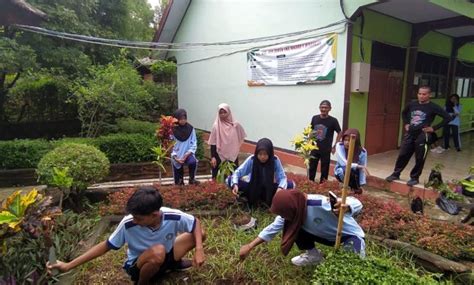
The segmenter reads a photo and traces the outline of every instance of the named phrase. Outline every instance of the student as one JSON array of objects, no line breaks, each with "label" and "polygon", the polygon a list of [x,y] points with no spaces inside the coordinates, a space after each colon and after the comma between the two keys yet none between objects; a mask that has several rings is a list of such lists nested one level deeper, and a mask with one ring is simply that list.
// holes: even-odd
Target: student
[{"label": "student", "polygon": [[241,247],[240,252],[240,259],[245,259],[249,254],[251,250],[261,243],[270,241],[283,229],[281,247],[282,252],[286,257],[295,242],[300,250],[306,250],[306,252],[291,259],[294,265],[301,266],[317,264],[323,261],[323,257],[320,251],[315,247],[314,242],[334,246],[336,237],[338,221],[338,212],[340,208],[344,209],[346,212],[343,218],[343,225],[341,242],[344,248],[359,253],[360,257],[365,257],[365,249],[364,232],[353,217],[362,209],[362,204],[358,199],[351,197],[347,197],[348,205],[341,205],[340,200],[332,206],[327,197],[315,194],[306,194],[293,189],[286,191],[279,191],[275,194],[270,211],[274,214],[278,215],[272,223],[262,230],[258,236],[251,242]]},{"label": "student", "polygon": [[124,268],[134,282],[142,285],[160,279],[167,270],[184,270],[191,266],[190,261],[181,259],[191,250],[195,249],[193,264],[198,267],[204,263],[205,259],[203,248],[203,241],[205,237],[199,220],[191,215],[182,212],[178,210],[162,207],[162,197],[154,187],[141,187],[128,200],[126,208],[130,214],[124,217],[115,230],[107,240],[96,245],[80,256],[69,262],[58,261],[54,264],[47,263],[47,271],[57,269],[63,273],[102,255],[112,249],[116,250],[127,244],[127,259],[124,264]]},{"label": "student", "polygon": [[459,103],[460,97],[456,94],[452,94],[446,102],[445,109],[453,119],[446,125],[445,125],[443,129],[444,145],[444,149],[446,150],[450,148],[449,144],[449,140],[452,134],[455,147],[458,152],[461,151],[461,146],[459,134],[460,122],[461,105]]},{"label": "student", "polygon": [[320,184],[328,179],[330,162],[331,151],[333,154],[336,147],[332,145],[334,132],[338,134],[336,142],[340,141],[341,129],[337,119],[329,115],[331,108],[331,103],[327,100],[323,100],[320,104],[319,108],[321,114],[313,116],[311,121],[312,135],[316,138],[318,149],[311,152],[311,157],[309,161],[309,166],[308,175],[310,180],[315,181],[316,173],[319,160],[321,161],[321,171]]},{"label": "student", "polygon": [[[412,155],[415,154],[415,165],[410,173],[410,180],[406,183],[409,187],[419,184],[419,176],[421,175],[426,157],[431,136],[433,132],[447,124],[451,119],[448,113],[439,106],[430,102],[431,88],[428,86],[423,86],[419,88],[417,96],[418,100],[407,105],[402,112],[402,117],[404,124],[405,133],[400,148],[399,155],[395,164],[394,171],[390,176],[386,177],[386,181],[389,182],[400,179],[400,175],[408,163]],[[434,120],[437,115],[443,118],[443,121],[431,127]]]},{"label": "student", "polygon": [[351,166],[349,185],[355,194],[362,194],[363,190],[362,186],[366,185],[366,176],[368,175],[367,164],[367,151],[361,146],[359,130],[355,129],[347,129],[343,134],[341,142],[337,143],[336,148],[336,155],[337,161],[334,170],[335,176],[340,182],[344,181],[345,172],[347,163],[347,157],[349,148],[350,136],[355,134],[356,138],[353,159]]},{"label": "student", "polygon": [[238,158],[240,148],[246,136],[246,134],[243,128],[238,122],[233,119],[229,104],[223,103],[218,106],[218,112],[212,128],[208,142],[211,148],[211,157],[212,179],[216,179],[219,168],[222,161],[229,161],[234,162],[237,168],[239,163]]},{"label": "student", "polygon": [[[262,138],[257,143],[254,155],[247,158],[235,171],[228,179],[228,184],[231,188],[234,195],[238,196],[240,191],[242,196],[246,197],[250,206],[255,207],[262,203],[269,207],[271,205],[273,196],[277,190],[295,188],[294,182],[288,181],[282,165],[278,157],[274,155],[273,143],[268,138]],[[244,177],[248,177],[248,182],[245,181]]]},{"label": "student", "polygon": [[195,154],[197,147],[197,142],[196,133],[192,125],[187,122],[187,112],[183,109],[177,109],[173,116],[177,120],[177,124],[173,128],[173,132],[172,136],[174,140],[174,143],[171,155],[171,160],[173,168],[173,174],[175,185],[184,185],[184,165],[188,165],[189,171],[189,184],[200,184],[195,178],[198,162],[195,156]]}]

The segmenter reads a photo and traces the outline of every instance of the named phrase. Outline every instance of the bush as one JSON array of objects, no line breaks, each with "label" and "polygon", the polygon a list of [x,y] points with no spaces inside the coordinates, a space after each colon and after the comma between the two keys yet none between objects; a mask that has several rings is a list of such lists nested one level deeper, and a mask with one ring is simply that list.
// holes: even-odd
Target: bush
[{"label": "bush", "polygon": [[117,120],[117,132],[122,133],[129,133],[136,134],[134,133],[146,134],[152,136],[154,135],[157,127],[157,123],[156,123],[145,121],[136,120],[131,118],[122,118]]},{"label": "bush", "polygon": [[203,159],[205,154],[205,147],[204,145],[205,143],[203,139],[203,132],[201,131],[196,130],[197,145],[197,149],[195,154],[198,160],[199,159]]},{"label": "bush", "polygon": [[429,276],[418,276],[416,271],[406,268],[402,268],[390,259],[373,255],[362,259],[353,253],[342,250],[336,253],[329,251],[325,261],[316,267],[313,277],[312,283],[315,284],[438,284],[438,282]]},{"label": "bush", "polygon": [[43,140],[13,140],[9,141],[0,141],[0,169],[32,168],[36,167],[36,166],[40,160],[46,153],[52,149],[52,147],[47,141]]},{"label": "bush", "polygon": [[151,161],[155,158],[151,148],[156,145],[156,141],[153,135],[135,134],[122,134],[113,134],[105,136],[102,136],[93,140],[93,144],[103,152],[106,154],[111,163],[121,163],[136,162]]},{"label": "bush", "polygon": [[79,190],[84,189],[89,185],[99,181],[106,177],[109,171],[109,161],[104,153],[92,146],[83,144],[70,143],[61,145],[45,155],[38,164],[37,172],[40,182],[50,185],[53,175],[53,167],[63,168],[68,167],[70,176],[74,179],[72,187]]}]

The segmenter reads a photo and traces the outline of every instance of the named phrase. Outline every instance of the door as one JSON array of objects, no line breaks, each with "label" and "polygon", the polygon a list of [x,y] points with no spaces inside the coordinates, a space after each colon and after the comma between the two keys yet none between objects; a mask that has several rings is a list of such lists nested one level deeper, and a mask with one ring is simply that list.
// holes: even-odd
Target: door
[{"label": "door", "polygon": [[374,154],[396,149],[398,145],[398,138],[400,119],[400,113],[403,81],[403,73],[399,71],[392,71],[375,68],[371,68],[368,98],[368,111],[366,131],[366,148],[369,154]]}]

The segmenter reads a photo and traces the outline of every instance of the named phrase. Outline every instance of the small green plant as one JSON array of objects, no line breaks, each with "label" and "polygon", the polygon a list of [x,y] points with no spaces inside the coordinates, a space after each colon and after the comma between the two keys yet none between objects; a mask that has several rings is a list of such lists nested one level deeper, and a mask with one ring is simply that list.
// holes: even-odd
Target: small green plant
[{"label": "small green plant", "polygon": [[432,168],[432,170],[439,172],[441,172],[442,169],[444,169],[444,164],[440,163],[436,163]]},{"label": "small green plant", "polygon": [[62,208],[62,203],[64,198],[67,199],[70,193],[72,184],[74,179],[69,175],[69,167],[60,168],[54,167],[53,168],[53,174],[51,182],[51,185],[60,188],[61,192],[60,198],[59,207]]},{"label": "small green plant", "polygon": [[234,162],[225,160],[221,163],[219,167],[216,179],[218,183],[225,183],[225,178],[232,174],[234,171],[236,166]]},{"label": "small green plant", "polygon": [[159,167],[158,174],[159,172],[159,179],[161,185],[162,177],[162,171],[166,173],[166,168],[164,167],[164,163],[167,158],[168,160],[168,154],[173,145],[171,144],[166,148],[161,145],[156,146],[151,148],[154,154],[154,158],[153,163]]}]

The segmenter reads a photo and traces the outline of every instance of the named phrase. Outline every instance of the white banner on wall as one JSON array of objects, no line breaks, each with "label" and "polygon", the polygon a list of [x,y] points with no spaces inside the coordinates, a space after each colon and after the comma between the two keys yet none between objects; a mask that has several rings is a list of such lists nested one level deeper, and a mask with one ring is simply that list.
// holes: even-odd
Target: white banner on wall
[{"label": "white banner on wall", "polygon": [[253,50],[247,53],[248,75],[247,86],[286,85],[319,84],[324,83],[335,83],[336,62],[337,40],[337,34],[329,34],[320,37],[300,41],[289,44],[278,45],[260,49]]}]

